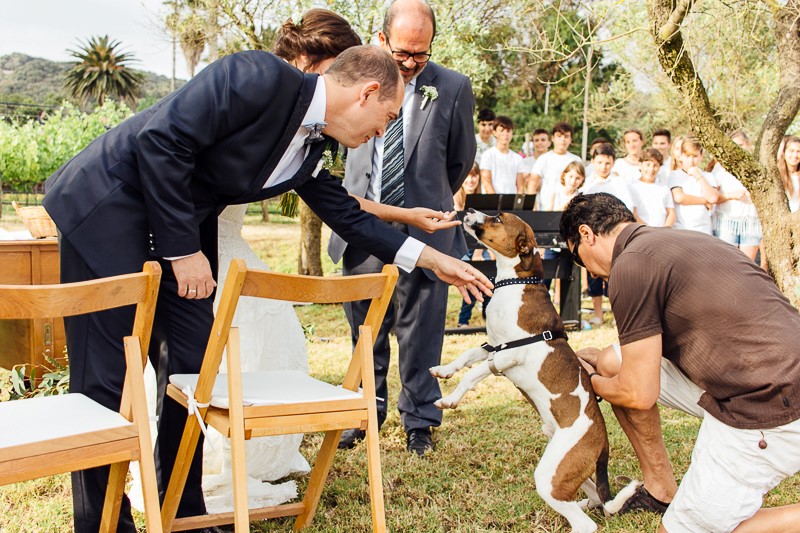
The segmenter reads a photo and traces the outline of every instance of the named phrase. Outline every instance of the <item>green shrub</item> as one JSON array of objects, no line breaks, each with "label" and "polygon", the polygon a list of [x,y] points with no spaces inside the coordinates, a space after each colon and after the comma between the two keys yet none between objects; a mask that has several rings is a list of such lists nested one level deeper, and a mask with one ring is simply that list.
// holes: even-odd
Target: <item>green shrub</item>
[{"label": "green shrub", "polygon": [[85,113],[67,102],[58,111],[47,117],[42,124],[33,119],[25,122],[0,122],[0,176],[5,187],[24,192],[31,192],[56,170],[101,134],[128,118],[132,113],[128,107],[121,103],[108,101],[101,107],[97,108],[91,113]]}]

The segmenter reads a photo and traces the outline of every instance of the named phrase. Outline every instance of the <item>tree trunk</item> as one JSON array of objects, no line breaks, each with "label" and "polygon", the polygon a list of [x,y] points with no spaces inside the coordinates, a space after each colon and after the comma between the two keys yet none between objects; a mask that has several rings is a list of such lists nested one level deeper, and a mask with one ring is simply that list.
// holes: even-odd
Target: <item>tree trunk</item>
[{"label": "tree trunk", "polygon": [[299,213],[301,229],[300,246],[298,258],[298,274],[322,276],[321,256],[321,242],[322,220],[301,200],[299,200]]},{"label": "tree trunk", "polygon": [[262,213],[262,222],[268,222],[269,220],[269,205],[270,199],[266,199],[261,201]]},{"label": "tree trunk", "polygon": [[779,93],[768,114],[756,142],[755,156],[739,148],[722,129],[715,110],[711,107],[706,90],[685,47],[681,31],[681,24],[693,5],[693,0],[651,0],[648,4],[648,12],[661,66],[684,99],[684,108],[694,134],[724,168],[739,178],[750,192],[762,223],[764,244],[770,272],[780,289],[797,308],[800,301],[794,290],[800,285],[797,266],[800,259],[800,226],[797,219],[790,214],[787,201],[777,169],[776,152],[782,136],[800,109],[800,35],[800,24],[791,14],[796,13],[799,6],[798,0],[789,0],[784,7],[774,9],[778,61],[781,74]]}]

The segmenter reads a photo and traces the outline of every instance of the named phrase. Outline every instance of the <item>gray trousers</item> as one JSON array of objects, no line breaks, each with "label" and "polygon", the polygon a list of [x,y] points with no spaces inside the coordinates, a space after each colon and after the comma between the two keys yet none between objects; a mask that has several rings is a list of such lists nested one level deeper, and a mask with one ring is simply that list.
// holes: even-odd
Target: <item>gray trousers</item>
[{"label": "gray trousers", "polygon": [[[402,388],[399,395],[398,406],[405,431],[441,425],[442,413],[433,403],[442,396],[438,381],[429,374],[429,368],[440,364],[445,324],[448,287],[443,281],[429,279],[422,268],[416,268],[408,274],[401,270],[396,287],[393,302],[389,307],[375,343],[374,360],[378,415],[380,424],[386,419],[388,397],[387,376],[390,359],[389,331],[395,328],[399,346],[399,370]],[[348,246],[343,257],[343,274],[350,275],[379,272],[385,263],[354,246]],[[363,323],[369,306],[368,300],[344,304],[344,309],[351,327],[354,347],[357,340],[357,326]]]}]

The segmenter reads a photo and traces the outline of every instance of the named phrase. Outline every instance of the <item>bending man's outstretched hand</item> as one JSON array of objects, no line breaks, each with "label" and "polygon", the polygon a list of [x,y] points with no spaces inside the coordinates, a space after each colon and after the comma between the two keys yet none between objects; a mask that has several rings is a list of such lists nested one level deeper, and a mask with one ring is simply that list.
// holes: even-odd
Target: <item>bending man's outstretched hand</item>
[{"label": "bending man's outstretched hand", "polygon": [[458,288],[459,291],[466,302],[471,303],[470,293],[479,301],[483,301],[483,293],[491,297],[493,286],[485,275],[472,266],[460,260],[439,252],[429,246],[425,246],[417,262],[417,266],[432,270],[439,279]]},{"label": "bending man's outstretched hand", "polygon": [[437,211],[423,207],[407,208],[407,224],[414,226],[428,233],[433,233],[445,229],[461,225],[461,221],[456,219],[456,211],[447,211],[449,212]]}]

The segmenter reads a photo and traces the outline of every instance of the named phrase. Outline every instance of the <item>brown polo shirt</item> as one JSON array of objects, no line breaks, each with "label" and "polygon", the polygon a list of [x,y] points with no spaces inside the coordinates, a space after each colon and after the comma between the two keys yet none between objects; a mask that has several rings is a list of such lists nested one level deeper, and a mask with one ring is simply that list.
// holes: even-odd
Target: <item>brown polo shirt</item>
[{"label": "brown polo shirt", "polygon": [[739,250],[719,239],[696,231],[649,227],[632,224],[622,230],[615,242],[609,279],[608,291],[622,346],[658,334],[662,335],[663,356],[669,359],[696,384],[705,391],[698,404],[721,422],[740,429],[767,429],[800,419],[800,314],[783,295],[769,276]]}]

